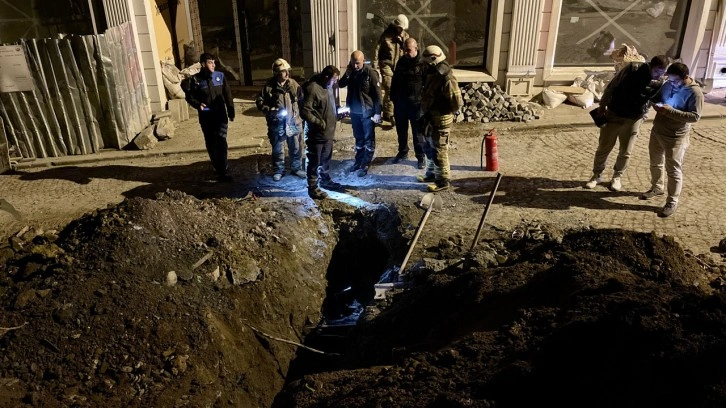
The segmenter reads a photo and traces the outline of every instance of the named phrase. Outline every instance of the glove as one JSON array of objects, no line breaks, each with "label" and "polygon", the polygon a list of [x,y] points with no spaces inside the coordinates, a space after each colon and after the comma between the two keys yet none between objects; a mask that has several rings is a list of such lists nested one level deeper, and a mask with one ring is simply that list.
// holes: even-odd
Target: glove
[{"label": "glove", "polygon": [[372,118],[373,122],[377,123],[381,123],[381,115],[379,114],[374,114],[374,116]]}]

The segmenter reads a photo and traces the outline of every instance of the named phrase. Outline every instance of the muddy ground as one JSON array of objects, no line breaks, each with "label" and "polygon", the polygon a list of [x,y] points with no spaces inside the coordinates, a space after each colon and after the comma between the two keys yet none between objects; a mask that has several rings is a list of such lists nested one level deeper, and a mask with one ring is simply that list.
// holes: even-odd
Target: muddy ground
[{"label": "muddy ground", "polygon": [[[562,171],[558,178],[506,176],[475,251],[468,252],[494,177],[479,170],[479,129],[468,138],[460,133],[451,153],[456,157],[454,192],[443,193],[444,211],[433,214],[409,264],[410,272],[385,300],[373,300],[375,282],[399,265],[421,217],[421,185],[409,181],[417,171],[410,164],[390,165],[385,157],[393,152],[391,132],[382,133],[373,176],[361,180],[342,171],[353,150],[350,138],[336,142],[334,178],[354,188],[317,204],[307,198],[301,181],[286,176],[280,184],[272,183],[266,154],[246,154],[233,161],[234,185],[208,183],[211,172],[204,156],[192,156],[181,164],[162,157],[158,166],[107,164],[94,167],[57,167],[19,174],[17,184],[54,180],[65,192],[48,191],[53,200],[29,194],[13,196],[20,208],[41,208],[26,219],[28,227],[3,235],[0,252],[0,406],[86,407],[105,406],[172,407],[365,407],[620,406],[724,406],[726,304],[723,296],[726,268],[718,255],[695,253],[663,234],[591,227],[595,209],[613,215],[629,202],[628,195],[584,191]],[[516,139],[503,130],[502,144],[516,142],[525,147],[569,143],[566,135],[544,141],[540,136]],[[507,145],[503,155],[512,174],[528,164]],[[73,222],[44,217],[49,202]],[[711,237],[691,237],[701,248],[720,244]],[[109,201],[108,207],[76,216],[83,208],[100,206]],[[77,204],[57,204],[56,193]],[[107,187],[119,179],[121,194]],[[653,216],[647,207],[626,207]],[[559,169],[573,166],[553,159]]]}]

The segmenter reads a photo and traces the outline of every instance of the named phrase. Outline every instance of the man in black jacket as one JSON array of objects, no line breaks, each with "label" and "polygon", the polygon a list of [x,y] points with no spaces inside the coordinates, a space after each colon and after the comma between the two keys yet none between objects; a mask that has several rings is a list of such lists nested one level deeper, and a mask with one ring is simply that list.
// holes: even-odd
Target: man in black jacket
[{"label": "man in black jacket", "polygon": [[335,100],[330,90],[340,73],[339,69],[333,66],[327,66],[319,74],[315,75],[303,85],[304,96],[301,102],[300,115],[305,122],[306,155],[308,160],[307,171],[308,195],[314,199],[326,199],[328,194],[318,188],[318,180],[321,187],[331,190],[340,190],[341,185],[333,181],[329,174],[329,163],[332,157],[333,144],[337,115]]},{"label": "man in black jacket", "polygon": [[215,57],[208,53],[204,53],[199,57],[202,68],[200,72],[191,77],[189,89],[186,93],[186,101],[198,111],[199,121],[204,136],[206,148],[213,166],[220,181],[231,181],[231,177],[227,173],[227,164],[228,150],[227,137],[228,121],[234,121],[235,113],[231,91],[222,72],[215,71]]},{"label": "man in black jacket", "polygon": [[339,86],[343,88],[347,87],[346,106],[350,108],[351,121],[355,143],[355,162],[350,171],[356,171],[359,177],[366,176],[375,151],[375,124],[381,122],[381,101],[380,80],[377,72],[365,63],[362,51],[356,50],[351,55],[350,63],[346,71],[339,81]]},{"label": "man in black jacket", "polygon": [[418,162],[418,169],[424,169],[426,161],[423,148],[424,144],[423,130],[419,127],[419,120],[421,112],[421,94],[425,72],[427,67],[421,60],[418,50],[416,39],[409,38],[405,41],[403,49],[404,56],[398,60],[393,77],[391,87],[391,99],[394,105],[395,126],[398,138],[398,152],[392,162],[397,163],[408,158],[408,138],[409,122],[412,131],[414,152]]},{"label": "man in black jacket", "polygon": [[614,170],[610,185],[611,191],[618,191],[622,190],[621,177],[627,167],[631,152],[636,142],[640,127],[648,110],[648,100],[656,95],[663,82],[658,80],[663,76],[668,65],[667,56],[661,55],[653,58],[650,63],[632,62],[622,68],[608,84],[599,103],[598,114],[606,116],[607,122],[600,130],[599,143],[594,157],[593,174],[590,180],[583,187],[587,189],[592,189],[602,181],[601,175],[605,168],[608,156],[616,144],[619,140],[619,152],[614,166]]}]

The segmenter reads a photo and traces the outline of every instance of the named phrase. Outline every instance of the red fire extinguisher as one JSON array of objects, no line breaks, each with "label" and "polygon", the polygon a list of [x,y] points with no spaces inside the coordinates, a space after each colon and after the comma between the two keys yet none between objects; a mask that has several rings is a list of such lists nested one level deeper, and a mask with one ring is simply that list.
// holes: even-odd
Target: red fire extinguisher
[{"label": "red fire extinguisher", "polygon": [[485,148],[486,164],[485,171],[498,171],[498,157],[497,138],[497,134],[496,130],[492,128],[486,133],[482,142],[483,148]]}]

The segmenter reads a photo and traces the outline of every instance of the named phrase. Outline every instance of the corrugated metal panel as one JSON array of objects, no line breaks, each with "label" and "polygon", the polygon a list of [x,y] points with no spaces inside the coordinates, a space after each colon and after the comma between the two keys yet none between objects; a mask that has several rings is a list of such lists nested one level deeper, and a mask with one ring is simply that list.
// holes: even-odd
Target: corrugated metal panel
[{"label": "corrugated metal panel", "polygon": [[343,40],[339,38],[338,27],[338,15],[339,9],[338,4],[338,0],[312,0],[311,5],[312,36],[313,70],[318,73],[327,65],[338,66],[338,44]]},{"label": "corrugated metal panel", "polygon": [[533,71],[536,63],[536,57],[538,37],[540,27],[539,23],[541,15],[542,5],[542,0],[519,0],[514,3],[512,16],[511,39],[509,54],[510,68],[531,68]]},{"label": "corrugated metal panel", "polygon": [[129,9],[128,4],[126,0],[103,0],[104,10],[108,26],[111,27],[118,26],[125,22],[130,21]]}]

